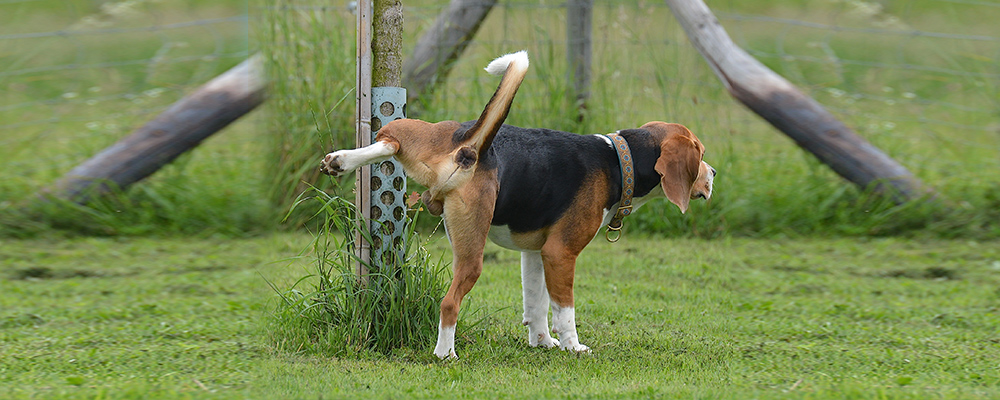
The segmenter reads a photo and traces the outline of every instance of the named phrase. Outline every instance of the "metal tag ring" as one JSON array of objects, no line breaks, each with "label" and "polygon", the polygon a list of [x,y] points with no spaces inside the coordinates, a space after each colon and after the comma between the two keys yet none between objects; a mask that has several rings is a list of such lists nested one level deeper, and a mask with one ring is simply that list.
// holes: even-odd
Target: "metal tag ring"
[{"label": "metal tag ring", "polygon": [[[617,242],[620,238],[622,234],[621,229],[621,227],[617,228],[617,229],[609,227],[606,232],[606,238],[608,241],[612,243]],[[613,239],[612,237],[612,231],[617,233],[616,234]]]}]

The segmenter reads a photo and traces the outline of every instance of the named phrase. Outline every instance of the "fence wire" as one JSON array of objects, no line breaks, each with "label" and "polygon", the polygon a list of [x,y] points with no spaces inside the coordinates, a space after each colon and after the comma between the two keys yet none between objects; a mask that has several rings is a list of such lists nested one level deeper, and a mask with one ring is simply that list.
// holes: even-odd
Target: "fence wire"
[{"label": "fence wire", "polygon": [[[708,3],[738,45],[807,92],[849,125],[880,146],[894,147],[897,152],[912,152],[905,157],[911,165],[937,156],[942,151],[961,152],[965,149],[987,149],[981,155],[992,159],[984,165],[994,165],[1000,153],[1000,37],[994,27],[1000,16],[997,2],[944,0],[875,2],[855,0],[837,0],[821,2],[719,2]],[[662,93],[664,114],[683,113],[670,103],[690,101],[738,110],[714,75],[691,71],[707,70],[662,1],[594,1],[594,79],[598,85],[628,77],[629,83],[615,86],[628,89],[620,93],[596,92],[595,96],[658,96],[636,93],[635,87]],[[563,3],[511,1],[502,2],[494,17],[503,32],[479,36],[475,46],[497,49],[525,46],[548,51],[564,46]],[[732,125],[752,124],[755,117],[743,112],[729,112]],[[489,81],[474,69],[455,70],[467,74],[453,79]],[[436,11],[415,7],[409,14],[429,19]],[[452,104],[476,104],[476,100],[455,100]],[[973,164],[984,160],[970,155],[967,159]],[[646,66],[658,62],[660,72]],[[669,67],[667,63],[681,63],[685,67]]]},{"label": "fence wire", "polygon": [[203,4],[174,0],[134,0],[97,2],[76,0],[0,0],[0,144],[24,143],[56,136],[66,137],[65,131],[76,130],[117,137],[140,122],[164,109],[192,89],[246,58],[248,54],[248,15],[245,1],[226,0]]},{"label": "fence wire", "polygon": [[[941,117],[935,112],[917,112],[910,116],[882,116],[886,121],[910,120],[956,128],[995,132],[998,108],[995,83],[1000,77],[1000,38],[992,33],[1000,6],[999,2],[964,0],[942,0],[918,2],[929,8],[939,3],[964,7],[952,20],[936,21],[916,15],[920,10],[894,2],[840,1],[807,4],[772,2],[771,8],[740,12],[737,2],[712,4],[718,17],[739,44],[800,86],[804,86],[832,108],[855,115],[863,112],[840,103],[874,102],[926,110],[951,110],[983,116],[973,123]],[[104,117],[125,114],[149,114],[166,105],[151,99],[171,93],[179,93],[208,79],[210,74],[247,56],[248,16],[244,13],[207,18],[196,11],[173,16],[169,1],[111,1],[89,7],[78,1],[69,2],[45,0],[0,0],[0,15],[7,19],[0,31],[0,46],[7,61],[0,65],[0,82],[7,83],[0,104],[0,130],[66,121],[80,121],[96,116],[88,110],[86,119],[60,106],[79,107],[124,100],[136,105],[125,108],[117,106]],[[595,48],[624,47],[637,59],[652,47],[686,46],[685,39],[674,30],[666,35],[642,35],[644,27],[634,27],[635,37],[602,35],[600,30],[621,29],[612,18],[657,15],[666,26],[674,24],[664,3],[655,1],[595,1]],[[489,47],[533,46],[563,41],[563,25],[546,25],[544,21],[558,21],[566,13],[562,1],[501,1],[492,18],[507,21],[530,14],[532,32],[525,35],[523,24],[500,24],[501,34],[476,38],[474,46]],[[900,72],[915,80],[926,79],[972,84],[967,90],[984,92],[980,102],[969,96],[957,99],[884,86],[873,91],[840,82],[814,80],[814,76],[783,71],[797,68],[862,69],[869,73]],[[416,33],[430,24],[445,5],[440,2],[405,2],[408,31]],[[96,80],[82,91],[67,83],[63,92],[23,93],[33,86],[24,82],[81,80],[81,74]],[[340,4],[288,3],[275,6],[291,12],[313,11],[344,17],[351,5],[346,1]],[[833,50],[845,35],[860,42],[896,42],[867,53],[837,54]],[[133,79],[130,87],[118,86],[110,94],[96,77],[142,68],[146,76]],[[161,79],[171,68],[190,70],[193,63],[200,71],[182,78]],[[904,54],[923,47],[936,48],[938,53],[926,59],[908,57]],[[13,18],[34,19],[42,14],[51,18],[50,24],[17,23]],[[476,75],[462,76],[460,72],[454,79],[489,79]],[[963,15],[976,15],[978,21],[962,21]],[[686,84],[715,86],[711,80]],[[146,51],[120,51],[134,47],[144,47]],[[242,36],[243,44],[232,45]],[[897,16],[892,10],[905,10]]]},{"label": "fence wire", "polygon": [[[751,2],[730,0],[709,3],[736,43],[807,92],[864,135],[938,143],[992,147],[995,157],[1000,128],[1000,40],[995,28],[1000,15],[1000,2],[968,0],[865,1],[855,0]],[[301,46],[345,46],[353,36],[354,24],[350,1],[269,1],[250,7],[245,0],[202,2],[171,0],[86,1],[82,0],[0,0],[0,144],[50,137],[55,132],[79,130],[115,137],[167,106],[191,89],[247,57],[252,30],[248,15],[274,12],[305,23],[323,23],[344,44],[332,39]],[[593,113],[622,113],[637,121],[656,118],[717,119],[721,115],[692,111],[694,106],[725,109],[724,119],[733,126],[756,123],[756,118],[737,106],[690,45],[663,1],[594,0]],[[441,114],[429,116],[460,119],[477,115],[484,95],[495,83],[478,65],[491,55],[528,47],[534,68],[524,88],[525,96],[548,96],[566,88],[565,63],[565,2],[557,1],[500,0],[439,93]],[[405,1],[404,56],[447,4],[447,1]],[[295,116],[308,123],[317,115],[299,106],[278,111]],[[662,110],[660,116],[628,115],[643,104]],[[343,106],[326,112],[329,117],[349,116],[353,110]],[[293,102],[309,93],[288,92],[275,94]],[[345,96],[339,91],[330,96],[334,101]],[[352,81],[352,76],[325,78]],[[305,79],[298,75],[278,79]]]},{"label": "fence wire", "polygon": [[[997,82],[1000,77],[1000,36],[996,36],[995,21],[1000,20],[1000,3],[985,1],[938,0],[872,2],[856,0],[834,0],[821,2],[768,2],[762,5],[746,5],[753,2],[714,2],[710,5],[735,41],[749,52],[838,113],[861,125],[860,130],[883,132],[905,123],[997,133],[1000,110]],[[692,50],[663,1],[594,1],[595,82],[615,72],[628,75],[644,87],[658,87],[665,80],[677,86],[700,86],[718,92],[722,86],[710,76],[658,76],[637,65],[656,59],[650,52],[674,55]],[[501,51],[525,47],[552,52],[555,59],[565,44],[565,2],[508,0],[500,2],[470,47],[469,54],[483,48]],[[404,2],[408,37],[411,44],[445,6],[442,2],[410,2]],[[342,5],[301,1],[280,5],[289,12],[311,12],[344,17],[350,9],[346,2]],[[488,83],[490,78],[471,68],[455,68],[449,85],[462,88],[461,81]],[[448,104],[468,105],[473,113],[476,102],[456,90]],[[701,102],[729,101],[722,97],[702,96]]]}]

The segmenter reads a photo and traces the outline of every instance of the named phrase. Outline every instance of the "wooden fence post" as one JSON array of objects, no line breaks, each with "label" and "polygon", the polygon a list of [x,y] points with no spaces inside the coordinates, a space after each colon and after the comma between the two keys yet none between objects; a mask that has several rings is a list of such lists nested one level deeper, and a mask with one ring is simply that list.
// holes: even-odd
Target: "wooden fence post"
[{"label": "wooden fence post", "polygon": [[[371,145],[371,87],[372,57],[371,46],[372,10],[367,0],[362,0],[357,2],[357,40],[356,51],[357,55],[356,68],[356,133],[355,142],[357,148]],[[367,267],[370,263],[370,245],[361,232],[366,229],[371,216],[370,191],[370,168],[366,166],[358,169],[356,173],[355,196],[355,205],[359,214],[359,225],[354,241],[359,261],[356,265],[355,272],[367,284],[366,277],[369,271]]]},{"label": "wooden fence post", "polygon": [[591,40],[593,0],[567,0],[567,54],[569,78],[572,82],[578,116],[578,120],[582,120],[586,111],[586,103],[589,98],[590,92],[591,64],[591,54],[592,44]]}]

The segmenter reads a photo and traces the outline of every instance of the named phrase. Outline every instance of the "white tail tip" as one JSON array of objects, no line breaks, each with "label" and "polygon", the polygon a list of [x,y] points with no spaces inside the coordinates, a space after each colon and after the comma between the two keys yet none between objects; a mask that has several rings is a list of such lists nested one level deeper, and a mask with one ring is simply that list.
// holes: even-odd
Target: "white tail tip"
[{"label": "white tail tip", "polygon": [[508,68],[512,64],[516,63],[520,67],[527,68],[529,64],[528,56],[526,51],[522,50],[517,52],[501,56],[489,63],[485,70],[492,75],[502,75]]}]

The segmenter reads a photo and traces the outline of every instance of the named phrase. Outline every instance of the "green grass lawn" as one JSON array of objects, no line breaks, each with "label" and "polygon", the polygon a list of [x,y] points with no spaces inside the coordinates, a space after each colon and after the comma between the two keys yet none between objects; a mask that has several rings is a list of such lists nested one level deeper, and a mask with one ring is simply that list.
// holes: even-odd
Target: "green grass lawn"
[{"label": "green grass lawn", "polygon": [[[0,252],[0,398],[402,398],[406,397],[525,398],[608,397],[759,398],[996,398],[1000,393],[1000,250],[997,242],[882,239],[747,239],[693,240],[647,239],[628,234],[618,245],[596,240],[580,258],[577,279],[577,312],[581,341],[595,349],[590,356],[528,348],[521,321],[518,254],[489,245],[483,275],[465,303],[457,341],[458,361],[440,362],[431,354],[433,343],[388,354],[365,354],[351,358],[334,358],[321,350],[292,352],[277,349],[272,313],[278,300],[264,278],[285,289],[311,270],[310,256],[293,259],[313,239],[307,235],[287,234],[240,240],[193,238],[94,239],[4,241]],[[447,241],[436,237],[427,245],[432,254],[447,252]]]}]

